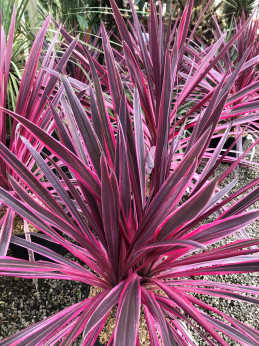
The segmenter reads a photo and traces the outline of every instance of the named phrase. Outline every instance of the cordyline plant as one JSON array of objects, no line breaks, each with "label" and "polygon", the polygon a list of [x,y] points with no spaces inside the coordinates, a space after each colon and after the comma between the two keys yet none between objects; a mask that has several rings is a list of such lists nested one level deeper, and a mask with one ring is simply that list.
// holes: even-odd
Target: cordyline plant
[{"label": "cordyline plant", "polygon": [[[57,86],[58,78],[41,69],[38,73],[38,65],[41,63],[42,68],[49,68],[60,71],[65,66],[78,40],[74,40],[60,59],[57,58],[54,48],[59,35],[59,29],[56,33],[50,45],[45,41],[46,32],[51,18],[47,18],[37,36],[35,40],[26,64],[19,91],[16,107],[16,112],[46,131],[47,133],[52,134],[56,127],[52,120],[52,113],[50,107],[47,103],[49,97],[55,107],[58,103],[62,94],[62,87],[57,92]],[[43,146],[25,129],[20,127],[17,121],[13,120],[12,127],[11,138],[7,136],[7,114],[3,109],[6,105],[7,89],[12,49],[12,41],[15,25],[15,10],[14,8],[7,44],[5,48],[5,38],[3,28],[1,29],[0,62],[0,129],[0,140],[1,144],[6,145],[15,154],[17,158],[27,166],[30,170],[35,169],[35,161],[31,158],[31,154],[19,137],[18,133],[30,141],[33,146],[39,152],[43,151]],[[1,228],[0,235],[0,256],[6,255],[10,239],[12,226],[15,215],[14,211],[0,203],[0,224]],[[10,168],[3,159],[0,159],[0,186],[11,192],[13,191],[9,179],[10,176],[15,176],[15,171]],[[43,45],[47,48],[43,58]]]},{"label": "cordyline plant", "polygon": [[[230,76],[242,59],[245,52],[248,52],[247,58],[241,69],[237,79],[232,85],[228,98],[221,116],[221,120],[225,122],[226,127],[226,121],[238,119],[235,123],[242,126],[248,123],[250,118],[250,123],[247,129],[247,132],[252,124],[252,134],[254,128],[258,128],[257,117],[255,113],[258,109],[259,105],[259,73],[258,69],[259,55],[259,38],[257,34],[258,20],[250,21],[249,25],[245,25],[246,21],[244,15],[235,23],[233,27],[230,27],[228,35],[219,48],[226,51],[220,61],[214,65],[207,77],[207,83],[200,84],[201,90],[207,97],[196,105],[194,109],[201,107],[209,96],[213,93],[215,86],[219,84],[225,74]],[[199,65],[205,55],[206,56],[211,49],[203,41],[202,44],[192,48],[191,55]],[[218,41],[224,35],[217,21],[216,17],[214,17],[215,27],[215,36]],[[236,43],[229,45],[229,42],[233,42],[233,38],[238,36]],[[243,32],[239,35],[240,30]],[[226,45],[229,48],[226,50]]]},{"label": "cordyline plant", "polygon": [[[224,86],[229,80],[232,89],[221,113],[213,137],[220,137],[221,131],[227,129],[232,121],[232,130],[230,134],[240,133],[239,125],[244,128],[253,121],[258,120],[258,113],[259,105],[257,95],[258,87],[256,67],[259,61],[258,44],[251,23],[252,16],[246,21],[242,21],[229,39],[216,24],[215,33],[217,40],[213,45],[208,47],[202,43],[198,45],[194,41],[195,31],[204,13],[209,5],[205,8],[190,36],[187,37],[191,17],[193,1],[185,8],[182,18],[178,17],[174,24],[170,20],[166,27],[163,20],[161,6],[158,18],[153,0],[151,1],[150,16],[147,28],[140,24],[134,5],[131,3],[134,25],[126,25],[123,18],[114,1],[110,0],[120,34],[122,43],[122,50],[112,49],[109,44],[108,36],[103,33],[103,48],[105,56],[109,55],[108,50],[113,52],[110,58],[106,60],[106,67],[99,64],[97,60],[93,59],[103,91],[117,101],[120,96],[117,90],[125,87],[128,105],[132,109],[134,87],[138,90],[141,105],[143,112],[143,126],[146,148],[146,156],[153,162],[156,143],[160,128],[159,117],[162,91],[166,84],[172,95],[167,105],[170,110],[169,129],[169,144],[178,135],[182,127],[186,137],[190,135],[201,114],[211,111],[208,105],[220,81]],[[88,55],[83,44],[78,43],[73,54],[86,71],[90,70]],[[169,86],[168,76],[164,73],[167,59],[176,61]],[[105,103],[118,116],[118,102],[111,105],[110,98],[104,95]],[[81,91],[85,89],[89,97],[88,85],[79,85],[74,80],[72,85]],[[61,32],[68,44],[72,42],[72,38],[62,27]],[[232,49],[239,52],[238,58],[230,61],[230,55]],[[239,76],[234,85],[231,81],[237,72]],[[206,151],[207,158],[211,158],[211,150]],[[223,161],[234,161],[227,155]],[[238,150],[242,154],[242,145],[238,145]],[[242,165],[250,163],[242,159]],[[84,98],[81,103],[87,108]],[[241,136],[237,142],[241,143]]]},{"label": "cordyline plant", "polygon": [[[259,210],[246,211],[259,198],[259,177],[234,193],[230,193],[238,178],[238,164],[259,140],[255,142],[216,179],[211,177],[224,157],[219,156],[230,129],[225,130],[216,149],[208,160],[206,152],[232,85],[235,81],[242,65],[238,65],[231,77],[220,82],[194,128],[188,143],[182,148],[183,130],[169,142],[170,104],[173,91],[170,87],[180,58],[177,54],[177,38],[171,53],[167,48],[164,69],[165,81],[161,89],[158,119],[159,129],[155,143],[156,151],[153,167],[147,167],[145,157],[146,142],[139,90],[134,89],[132,107],[128,104],[120,76],[116,72],[114,85],[112,51],[103,28],[103,40],[108,44],[105,54],[109,85],[113,85],[111,96],[115,118],[111,117],[104,98],[94,61],[88,56],[93,83],[89,88],[91,119],[79,101],[83,94],[78,95],[66,76],[61,75],[62,93],[58,104],[49,103],[60,139],[56,140],[36,124],[15,112],[7,111],[17,123],[50,151],[50,155],[40,155],[28,139],[20,133],[19,138],[39,167],[35,173],[29,170],[17,156],[0,142],[0,156],[16,175],[8,176],[13,192],[0,188],[0,201],[44,233],[34,235],[61,244],[76,260],[70,260],[41,245],[13,236],[10,242],[47,257],[51,261],[26,261],[7,256],[0,256],[0,275],[14,276],[31,279],[37,278],[71,280],[98,287],[101,292],[95,296],[73,305],[35,324],[0,342],[0,346],[7,345],[70,345],[80,336],[83,345],[93,345],[101,331],[111,310],[117,306],[115,326],[108,344],[133,346],[139,344],[139,328],[140,316],[146,320],[151,345],[160,345],[159,336],[163,345],[193,345],[197,344],[190,332],[189,327],[210,345],[228,345],[221,335],[223,334],[244,345],[258,345],[259,332],[205,302],[193,294],[205,295],[258,304],[259,300],[246,294],[259,295],[259,288],[200,279],[200,275],[220,275],[256,272],[259,267],[259,239],[240,239],[226,245],[218,245],[222,238],[241,231],[259,216]],[[231,172],[236,172],[236,177],[223,187],[219,186]],[[112,126],[115,120],[117,127],[116,133]],[[215,220],[206,223],[209,216]]]}]

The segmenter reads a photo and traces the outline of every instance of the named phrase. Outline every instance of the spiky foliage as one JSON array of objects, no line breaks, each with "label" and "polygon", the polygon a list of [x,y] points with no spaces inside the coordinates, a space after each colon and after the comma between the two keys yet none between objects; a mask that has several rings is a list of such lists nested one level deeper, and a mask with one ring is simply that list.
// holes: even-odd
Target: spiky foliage
[{"label": "spiky foliage", "polygon": [[[51,135],[55,129],[51,121],[52,115],[50,108],[46,106],[49,96],[55,106],[59,102],[61,95],[61,89],[59,92],[55,89],[58,79],[43,70],[43,68],[62,69],[66,64],[77,42],[75,38],[63,56],[60,60],[56,60],[56,54],[53,48],[57,40],[59,34],[59,30],[54,37],[52,43],[48,46],[41,64],[42,68],[38,74],[38,68],[46,31],[48,27],[50,18],[47,18],[35,39],[32,49],[27,61],[21,82],[15,111],[25,118],[28,119]],[[7,90],[12,49],[12,33],[14,32],[15,18],[15,11],[14,11],[9,36],[10,34],[6,49],[3,41],[0,52],[2,60],[1,71],[1,84],[0,133],[0,141],[3,146],[7,145],[12,152],[15,153],[17,159],[24,163],[30,170],[35,170],[35,162],[19,137],[18,133],[29,140],[39,153],[44,147],[34,139],[29,132],[24,129],[20,129],[20,125],[13,119],[11,136],[9,141],[7,141],[7,128],[6,124],[7,114],[2,108],[6,106]],[[13,221],[15,214],[11,209],[5,207],[0,203],[1,220],[0,247],[0,252],[1,256],[5,255],[7,251],[10,238]],[[5,160],[0,159],[0,186],[9,191],[13,191],[9,178],[15,175],[14,170],[10,168]]]},{"label": "spiky foliage", "polygon": [[[223,111],[221,115],[222,125],[226,122],[233,120],[233,124],[245,128],[246,132],[250,132],[258,138],[258,128],[257,115],[259,96],[258,92],[259,88],[259,84],[258,80],[259,76],[258,66],[259,58],[259,38],[257,34],[258,20],[253,21],[246,21],[244,15],[236,21],[234,26],[230,27],[226,38],[221,47],[225,52],[219,64],[215,64],[207,77],[208,84],[203,82],[200,84],[202,92],[208,97],[215,86],[219,84],[225,74],[230,76],[241,63],[245,55],[247,56],[246,61],[240,71],[238,77],[232,85]],[[202,60],[202,56],[206,56],[207,52],[210,48],[204,43],[200,46],[193,46],[191,54],[192,57],[199,65]],[[214,16],[215,26],[215,36],[218,41],[224,34]],[[203,106],[206,97],[195,106],[193,110]],[[239,36],[240,30],[244,31]],[[235,121],[239,118],[239,124]],[[233,41],[236,36],[236,42]],[[257,128],[256,132],[253,130]],[[243,29],[246,24],[246,28]]]},{"label": "spiky foliage", "polygon": [[[61,245],[81,262],[70,260],[38,244],[12,236],[11,242],[43,255],[53,261],[25,261],[6,256],[0,257],[0,274],[28,278],[43,278],[73,280],[99,287],[102,291],[94,297],[86,299],[2,341],[0,345],[52,345],[61,341],[63,345],[70,345],[81,335],[83,345],[92,345],[97,338],[111,310],[117,306],[115,327],[109,343],[132,346],[137,344],[141,306],[148,326],[151,345],[159,345],[158,333],[164,345],[195,345],[186,324],[192,327],[204,341],[213,344],[227,345],[220,332],[243,344],[255,345],[259,337],[258,332],[206,303],[192,293],[196,293],[257,304],[259,300],[246,294],[258,295],[258,288],[190,278],[202,275],[220,275],[259,271],[258,250],[259,239],[243,239],[221,246],[218,242],[225,237],[241,230],[258,217],[259,211],[246,211],[259,198],[258,178],[234,193],[230,193],[239,175],[222,189],[220,185],[230,173],[234,172],[242,157],[233,162],[217,179],[211,178],[220,161],[218,157],[230,128],[222,135],[222,139],[208,161],[205,154],[230,90],[244,64],[239,64],[228,79],[223,78],[214,91],[199,121],[195,124],[188,145],[182,131],[170,141],[170,131],[177,132],[177,124],[170,126],[171,106],[175,74],[182,59],[180,37],[175,39],[173,50],[165,49],[163,70],[164,78],[161,86],[153,141],[155,148],[154,165],[147,167],[152,177],[149,186],[146,171],[148,160],[144,152],[150,140],[144,119],[148,113],[141,102],[146,94],[141,83],[134,82],[133,105],[126,100],[127,84],[123,84],[104,27],[102,29],[107,69],[107,81],[111,91],[111,103],[101,88],[96,64],[84,47],[84,52],[91,70],[93,85],[78,92],[83,85],[61,74],[61,96],[56,104],[48,101],[61,141],[55,139],[24,116],[8,111],[15,121],[50,151],[51,155],[41,156],[21,131],[18,138],[38,165],[37,171],[33,173],[4,145],[0,143],[0,155],[15,174],[9,180],[15,194],[0,187],[0,201],[22,216],[25,220],[44,232],[44,237]],[[125,48],[129,70],[133,65],[134,57],[130,41],[126,41]],[[117,8],[112,1],[114,12],[122,33],[127,36]],[[187,31],[186,22],[187,9],[180,25],[180,35]],[[88,116],[80,101],[83,97],[89,103],[91,116]],[[157,53],[155,35],[151,38],[153,55]],[[191,86],[187,83],[181,92],[190,96]],[[63,165],[70,173],[63,173]],[[243,192],[247,195],[236,200]],[[206,222],[209,215],[214,221]],[[53,70],[52,76],[60,75]],[[149,103],[155,101],[150,95]],[[258,139],[247,151],[257,144]],[[201,164],[204,170],[198,170]]]},{"label": "spiky foliage", "polygon": [[[5,97],[5,103],[3,106],[13,110],[15,110],[16,100],[17,102],[18,92],[27,56],[26,53],[30,45],[30,40],[32,37],[24,22],[23,17],[27,6],[28,0],[17,1],[13,0],[2,0],[0,3],[0,15],[1,17],[0,24],[2,32],[1,43],[2,41],[1,52],[1,61],[6,64],[6,74],[5,85],[2,86]],[[3,50],[6,44],[6,51]]]},{"label": "spiky foliage", "polygon": [[222,11],[223,15],[229,23],[233,18],[238,18],[242,16],[243,12],[246,18],[250,16],[254,9],[256,5],[256,0],[224,0],[222,6]]},{"label": "spiky foliage", "polygon": [[[238,75],[240,76],[249,73],[249,77],[245,83],[252,84],[257,81],[258,72],[256,72],[256,66],[258,62],[258,43],[254,34],[254,27],[250,26],[251,18],[241,24],[228,40],[218,25],[216,29],[216,35],[217,41],[211,46],[198,46],[192,42],[196,27],[187,39],[188,29],[191,19],[192,3],[186,8],[179,26],[178,34],[174,38],[179,19],[173,26],[169,23],[167,32],[164,26],[161,14],[161,7],[159,17],[156,16],[155,7],[151,5],[151,13],[147,31],[139,24],[134,6],[131,7],[135,26],[130,26],[131,32],[128,31],[121,15],[113,6],[116,20],[123,43],[123,55],[131,81],[127,86],[129,90],[133,85],[139,89],[140,100],[144,115],[146,141],[149,151],[156,145],[157,136],[161,134],[159,119],[162,92],[162,88],[169,77],[165,74],[166,58],[167,50],[174,52],[173,59],[178,55],[178,63],[171,72],[172,96],[168,105],[169,116],[169,143],[179,132],[182,125],[183,130],[192,131],[193,127],[199,119],[202,111],[205,123],[211,109],[206,112],[204,106],[208,109],[208,103],[211,99],[216,87],[220,84],[225,85]],[[255,93],[254,89],[246,88],[241,83],[244,99],[238,98],[235,106],[231,112],[231,100],[226,100],[224,111],[218,110],[219,123],[215,125],[216,136],[220,130],[228,128],[229,124],[235,125],[246,124],[253,120],[258,119],[258,103],[254,97]],[[235,52],[240,48],[244,54],[238,56],[232,63],[230,74],[228,60],[235,46]],[[113,93],[113,87],[117,82],[115,77],[111,76],[114,80],[110,86],[110,92]],[[119,72],[123,67],[124,59],[119,64]],[[248,39],[244,39],[245,33],[250,34]],[[247,98],[251,102],[241,103]],[[234,83],[231,90],[235,90]]]},{"label": "spiky foliage", "polygon": [[[194,4],[190,24],[189,31],[193,30],[194,27],[196,27],[195,34],[198,38],[204,41],[210,45],[215,42],[215,38],[213,34],[213,21],[212,17],[215,15],[222,4],[222,2],[215,4],[215,1],[197,0],[199,1],[194,0]],[[179,6],[182,12],[183,11],[186,1],[178,1]],[[220,15],[218,19],[222,27],[226,26]],[[202,17],[198,25],[196,24],[202,14]],[[203,10],[206,9],[206,11]]]},{"label": "spiky foliage", "polygon": [[[77,31],[77,34],[91,31],[97,34],[99,30],[101,22],[105,23],[109,29],[114,28],[114,22],[113,17],[109,10],[110,10],[110,4],[108,0],[72,0],[74,1],[66,0],[61,0],[63,1],[55,0],[50,1],[46,0],[39,0],[42,7],[39,9],[42,14],[51,13],[53,17],[58,21],[61,21],[64,26],[66,27],[69,32],[75,30]],[[124,4],[123,0],[116,0],[118,7],[122,9],[124,8]]]}]

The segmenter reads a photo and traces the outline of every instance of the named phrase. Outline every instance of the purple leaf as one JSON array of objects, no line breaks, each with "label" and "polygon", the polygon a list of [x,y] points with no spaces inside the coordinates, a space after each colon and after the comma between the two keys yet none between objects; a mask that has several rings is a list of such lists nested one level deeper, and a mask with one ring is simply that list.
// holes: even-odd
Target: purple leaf
[{"label": "purple leaf", "polygon": [[130,275],[124,285],[119,301],[115,326],[114,341],[114,345],[129,345],[127,346],[135,345],[137,341],[139,320],[140,318],[141,296],[140,283],[140,278],[134,273],[131,277]]}]

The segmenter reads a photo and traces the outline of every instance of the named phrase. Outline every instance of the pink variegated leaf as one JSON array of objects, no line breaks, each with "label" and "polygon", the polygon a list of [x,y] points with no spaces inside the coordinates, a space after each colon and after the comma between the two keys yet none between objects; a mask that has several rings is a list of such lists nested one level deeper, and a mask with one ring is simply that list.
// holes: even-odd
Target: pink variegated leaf
[{"label": "pink variegated leaf", "polygon": [[116,322],[115,321],[114,341],[114,345],[122,345],[126,346],[135,345],[137,341],[137,334],[140,316],[141,299],[140,278],[135,273],[131,277],[130,275],[125,283],[119,299]]},{"label": "pink variegated leaf", "polygon": [[[164,319],[166,315],[165,316],[164,311],[161,306],[159,301],[156,299],[157,297],[156,295],[150,294],[150,299],[153,295],[154,297],[154,304],[152,301],[152,304],[148,298],[149,302],[150,303],[148,307],[150,312],[153,314],[153,318],[157,327],[158,331],[162,338],[162,339],[167,337],[167,335],[169,336],[170,344],[176,346],[181,340],[178,333],[177,332],[171,325],[168,320],[169,319]],[[162,312],[162,314],[159,313]],[[164,323],[165,320],[165,325]]]},{"label": "pink variegated leaf", "polygon": [[[135,197],[134,198],[138,215],[138,219],[141,220],[143,213],[142,199],[141,190],[141,185],[139,173],[138,168],[138,163],[136,145],[134,138],[134,134],[132,128],[131,120],[126,102],[125,94],[124,93],[121,100],[120,111],[120,119],[121,127],[123,131],[126,143],[127,143],[128,161],[128,166],[131,183],[133,193]],[[128,191],[128,186],[125,191],[129,192]]]},{"label": "pink variegated leaf", "polygon": [[[224,327],[223,332],[224,333],[229,336],[236,341],[245,340],[243,341],[249,344],[254,345],[254,341],[258,339],[258,332],[244,324],[226,314],[194,297],[189,295],[189,300],[198,306],[204,308],[209,311],[213,312],[220,316],[224,319],[221,325],[222,326]],[[229,324],[225,323],[225,320],[231,323],[232,327],[231,328]],[[207,315],[203,312],[201,312],[206,319],[208,315]],[[227,333],[225,333],[226,330],[231,331],[231,334]],[[243,336],[241,338],[241,334],[242,332]],[[216,320],[214,321],[218,321],[218,319]],[[219,330],[221,329],[216,328]],[[229,326],[230,328],[228,329]]]},{"label": "pink variegated leaf", "polygon": [[73,276],[82,276],[82,280],[88,277],[88,273],[81,270],[76,269],[70,265],[64,264],[59,264],[51,262],[41,261],[34,262],[17,259],[10,257],[1,257],[0,262],[0,272],[8,274],[12,272],[17,272],[17,274],[25,275],[31,273],[35,272],[34,276],[40,276],[40,274],[45,272],[49,273],[53,272],[53,276],[55,276],[55,272],[60,273],[67,273]]},{"label": "pink variegated leaf", "polygon": [[[83,212],[92,228],[102,242],[104,244],[105,244],[103,231],[100,218],[99,219],[99,215],[94,215],[94,209],[90,210],[88,209],[83,200],[81,195],[79,193],[74,185],[71,181],[62,170],[53,160],[48,157],[47,158],[48,160],[53,166],[57,171],[62,178],[68,190],[76,201],[80,210]],[[84,222],[82,229],[86,229],[86,235],[88,232],[88,228],[86,224]],[[79,221],[83,221],[81,217]],[[91,235],[90,238],[92,238]]]},{"label": "pink variegated leaf", "polygon": [[[102,185],[101,189],[102,207],[102,212],[104,229],[107,246],[109,253],[111,263],[116,274],[118,274],[119,248],[120,241],[119,228],[119,193],[118,189],[117,180],[112,178],[114,175],[113,171],[109,176],[106,162],[104,157],[102,155],[101,160],[101,171]],[[115,181],[115,184],[112,182]]]},{"label": "pink variegated leaf", "polygon": [[105,295],[105,296],[98,305],[91,315],[85,327],[84,332],[85,337],[89,334],[94,327],[101,321],[119,300],[119,298],[123,289],[123,284],[126,283],[122,281],[117,285],[113,288],[111,289],[109,293]]},{"label": "pink variegated leaf", "polygon": [[168,296],[171,299],[181,308],[197,322],[212,336],[222,345],[228,346],[227,345],[227,344],[212,327],[211,325],[206,322],[202,315],[198,310],[198,309],[193,306],[183,294],[172,287],[169,287],[165,284],[161,282],[156,280],[155,282]]},{"label": "pink variegated leaf", "polygon": [[123,45],[127,66],[129,71],[133,86],[138,89],[141,105],[148,120],[149,125],[151,133],[150,133],[152,138],[155,139],[156,134],[155,117],[154,111],[151,102],[150,97],[145,84],[144,80],[145,78],[143,72],[142,72],[138,63],[134,56],[124,41],[124,45]]},{"label": "pink variegated leaf", "polygon": [[[37,228],[41,230],[52,238],[58,243],[63,245],[64,247],[69,249],[70,247],[70,242],[69,242],[62,237],[55,231],[43,220],[41,215],[38,216],[35,212],[36,211],[29,210],[26,206],[16,199],[10,194],[1,188],[0,189],[0,197],[4,204],[5,204],[10,208],[20,215],[25,219],[32,224]],[[80,243],[80,239],[81,238],[77,239]]]},{"label": "pink variegated leaf", "polygon": [[101,28],[103,43],[103,47],[105,56],[105,60],[107,69],[109,85],[111,93],[113,103],[113,107],[116,114],[119,115],[119,110],[120,100],[122,92],[122,85],[115,62],[111,47],[105,28],[103,24],[102,24]]},{"label": "pink variegated leaf", "polygon": [[166,320],[161,308],[157,302],[155,298],[153,293],[148,291],[144,289],[142,289],[142,295],[143,293],[145,299],[144,304],[144,305],[148,310],[154,319],[163,343],[165,345],[176,345],[175,341],[170,338],[171,333],[169,333],[169,332]]},{"label": "pink variegated leaf", "polygon": [[145,317],[146,320],[149,333],[151,346],[155,346],[159,345],[159,340],[156,331],[155,325],[153,319],[153,315],[149,312],[148,308],[144,305],[144,309]]},{"label": "pink variegated leaf", "polygon": [[220,214],[220,219],[225,218],[229,216],[237,214],[242,212],[259,199],[259,187],[257,187],[236,203],[225,212],[221,215]]},{"label": "pink variegated leaf", "polygon": [[[116,164],[118,164],[116,173],[118,178],[119,184],[119,191],[121,207],[121,211],[125,218],[126,224],[128,224],[131,216],[131,198],[130,183],[130,179],[128,163],[128,155],[125,135],[126,137],[127,133],[124,133],[121,124],[120,120],[118,120],[118,129],[119,127],[117,143],[118,147],[118,153],[116,153]],[[123,98],[121,104],[120,111],[120,115],[126,114],[126,105],[125,98]]]},{"label": "pink variegated leaf", "polygon": [[[144,232],[148,233],[148,229],[146,228],[152,216],[152,221],[151,227],[152,233],[161,223],[160,218],[163,218],[167,217],[171,210],[177,205],[186,189],[186,185],[192,177],[193,174],[196,168],[196,157],[200,154],[203,149],[210,130],[207,130],[201,137],[193,147],[186,155],[171,175],[167,179],[155,197],[147,210],[145,217],[141,226],[142,230],[146,231],[139,232],[136,236],[136,243],[142,243],[149,238],[144,238]],[[186,180],[182,179],[186,177]],[[167,201],[169,203],[164,203]],[[154,217],[157,216],[157,219]],[[176,203],[175,205],[173,201]]]},{"label": "pink variegated leaf", "polygon": [[[185,247],[199,249],[206,249],[206,247],[200,243],[190,240],[167,240],[169,241],[165,241],[158,243],[157,241],[155,244],[151,244],[147,246],[145,246],[140,250],[137,251],[137,253],[143,252],[146,250],[160,248],[160,247],[165,249],[163,250],[161,250],[162,253],[170,252],[171,251],[175,248],[179,246],[181,247]],[[158,256],[159,255],[160,256],[160,251],[157,252],[159,252]]]},{"label": "pink variegated leaf", "polygon": [[109,292],[105,291],[103,291],[96,296],[91,299],[89,303],[88,309],[84,311],[78,319],[77,323],[73,329],[63,341],[61,345],[65,346],[69,346],[83,331],[84,337],[84,339],[88,339],[86,338],[91,335],[90,333],[94,332],[96,328],[99,328],[99,325],[104,323],[108,315],[107,311],[104,317],[94,326],[90,332],[87,330],[87,326],[90,318],[93,313],[98,307],[106,297]]},{"label": "pink variegated leaf", "polygon": [[115,155],[115,141],[114,134],[112,130],[112,126],[110,121],[109,120],[109,116],[107,110],[105,106],[104,99],[102,91],[100,82],[97,75],[96,69],[94,65],[93,60],[89,53],[85,48],[84,50],[86,55],[87,55],[91,69],[92,75],[95,91],[97,103],[97,107],[99,112],[100,121],[102,129],[103,136],[105,140],[107,157],[112,165]]},{"label": "pink variegated leaf", "polygon": [[192,288],[185,290],[189,292],[194,292],[200,294],[206,295],[210,295],[216,297],[220,297],[225,299],[236,300],[258,305],[259,304],[259,300],[255,298],[247,296],[242,295],[240,294],[227,291],[223,290],[219,290],[210,288],[206,289],[202,288]]},{"label": "pink variegated leaf", "polygon": [[43,44],[45,35],[50,21],[50,16],[45,21],[40,30],[36,38],[32,47],[33,54],[30,54],[29,59],[27,62],[21,83],[20,87],[20,91],[17,102],[16,111],[19,114],[23,114],[23,111],[26,106],[27,101],[30,94],[31,89],[34,78],[38,64],[42,46]]},{"label": "pink variegated leaf", "polygon": [[149,30],[150,38],[149,36],[151,58],[153,63],[154,68],[153,69],[153,75],[154,83],[156,86],[156,92],[155,96],[156,96],[157,107],[159,107],[162,87],[161,82],[161,75],[163,74],[162,69],[162,63],[161,58],[162,60],[161,52],[159,48],[159,44],[163,43],[161,42],[162,38],[161,39],[159,43],[158,25],[157,16],[157,15],[154,2],[155,1],[151,0],[150,5],[150,32]]},{"label": "pink variegated leaf", "polygon": [[59,116],[51,100],[49,100],[49,103],[51,111],[55,120],[60,137],[64,145],[70,150],[74,153],[75,153],[75,151],[72,144],[64,125],[63,125],[62,121]]},{"label": "pink variegated leaf", "polygon": [[95,341],[96,343],[97,337],[98,337],[100,333],[103,328],[106,321],[107,316],[108,318],[108,313],[103,320],[98,324],[94,327],[87,337],[85,337],[84,332],[83,330],[83,334],[82,338],[83,342],[82,346],[86,346],[90,344],[93,345]]},{"label": "pink variegated leaf", "polygon": [[110,1],[110,2],[113,12],[114,17],[118,26],[122,39],[125,41],[131,50],[132,53],[134,54],[135,51],[132,42],[131,37],[130,37],[128,29],[121,14],[115,1],[113,0]]},{"label": "pink variegated leaf", "polygon": [[180,236],[181,232],[180,228],[184,226],[188,222],[200,213],[209,201],[215,190],[217,183],[214,179],[207,184],[207,185],[202,188],[191,198],[183,205],[179,207],[176,211],[171,214],[168,220],[162,227],[159,231],[157,236],[157,240],[160,241],[170,236],[171,237]]},{"label": "pink variegated leaf", "polygon": [[237,330],[237,329],[230,326],[229,325],[209,316],[202,313],[203,314],[205,319],[210,323],[218,330],[229,336],[233,339],[239,342],[241,342],[245,344],[253,346],[257,346],[258,344],[257,339],[258,341],[259,333],[255,332],[255,338],[253,338],[251,334],[247,336],[248,335],[244,335],[244,331],[245,327],[243,325],[241,331]]},{"label": "pink variegated leaf", "polygon": [[187,239],[199,242],[208,245],[214,242],[218,241],[227,236],[239,230],[248,225],[259,217],[259,211],[252,211],[244,214],[227,217],[222,220],[220,220],[213,222],[209,225],[200,226],[200,227],[184,236],[183,235],[183,239]]},{"label": "pink variegated leaf", "polygon": [[[208,275],[220,275],[240,273],[248,273],[257,272],[259,267],[259,262],[258,258],[252,257],[249,255],[242,258],[238,258],[234,261],[233,259],[232,262],[237,262],[239,263],[224,264],[212,265],[214,266],[195,269],[178,271],[177,274],[169,274],[169,277],[183,277],[187,276]],[[165,278],[168,276],[164,275],[162,276]],[[222,259],[220,262],[223,263]]]},{"label": "pink variegated leaf", "polygon": [[[139,22],[134,4],[133,5],[133,1],[130,1],[130,4],[133,16],[134,24],[134,25],[136,29],[138,40],[139,42],[141,55],[145,66],[145,71],[146,71],[149,88],[150,92],[152,92],[152,89],[153,85],[151,79],[151,68],[149,58],[149,53],[145,44],[143,33],[142,34],[140,24]],[[157,68],[156,67],[153,63],[153,69]],[[158,90],[158,88],[155,89]]]},{"label": "pink variegated leaf", "polygon": [[174,317],[175,318],[176,317],[184,321],[186,324],[191,326],[201,338],[202,340],[207,342],[209,346],[214,346],[214,345],[208,337],[201,329],[196,327],[194,323],[188,318],[187,319],[186,314],[180,313],[182,312],[175,308],[175,304],[174,303],[173,305],[171,300],[165,297],[165,295],[156,295],[156,298],[162,308],[169,314],[170,318]]},{"label": "pink variegated leaf", "polygon": [[100,142],[102,147],[105,151],[106,153],[106,146],[105,142],[104,137],[102,134],[102,124],[98,109],[96,101],[93,90],[91,86],[89,86],[90,100],[91,114],[91,118],[93,126],[94,129]]},{"label": "pink variegated leaf", "polygon": [[85,224],[81,216],[73,202],[64,189],[62,185],[57,177],[49,167],[42,157],[41,156],[31,145],[25,138],[21,138],[30,151],[35,160],[38,164],[42,170],[45,176],[58,194],[61,199],[62,199],[74,218],[87,235],[92,239],[94,245],[94,239]]},{"label": "pink variegated leaf", "polygon": [[52,150],[58,157],[66,162],[66,163],[79,178],[82,183],[89,184],[90,190],[95,194],[97,198],[100,198],[100,187],[99,182],[95,175],[90,171],[88,167],[84,164],[71,152],[56,140],[50,136],[41,129],[31,122],[15,113],[10,111],[7,112],[15,119],[23,124],[28,130],[33,132],[34,136],[36,136],[47,148]]},{"label": "pink variegated leaf", "polygon": [[3,217],[3,223],[0,232],[0,256],[5,256],[7,253],[12,233],[13,222],[15,214],[11,209],[8,209],[6,213]]},{"label": "pink variegated leaf", "polygon": [[226,104],[228,105],[239,100],[244,97],[244,98],[248,96],[251,92],[255,92],[259,90],[259,82],[255,82],[242,89],[238,92],[234,94],[236,95],[231,95],[227,100]]},{"label": "pink variegated leaf", "polygon": [[49,192],[38,180],[33,174],[28,171],[21,161],[16,158],[15,155],[10,152],[5,146],[0,143],[0,155],[4,158],[6,163],[18,174],[19,178],[21,178],[40,199],[45,205],[49,205],[55,212],[67,221],[69,221],[69,219],[56,202],[53,197]]},{"label": "pink variegated leaf", "polygon": [[65,76],[61,76],[61,79],[64,85],[66,92],[68,98],[72,109],[75,115],[75,119],[83,140],[84,140],[84,144],[87,149],[88,153],[98,177],[100,177],[100,160],[101,154],[103,150],[91,124],[79,100],[73,91],[71,86]]},{"label": "pink variegated leaf", "polygon": [[134,121],[136,149],[137,153],[138,167],[141,186],[142,205],[144,208],[144,203],[146,194],[145,183],[145,159],[144,154],[145,156],[144,138],[141,109],[140,104],[139,97],[137,89],[134,89]]}]

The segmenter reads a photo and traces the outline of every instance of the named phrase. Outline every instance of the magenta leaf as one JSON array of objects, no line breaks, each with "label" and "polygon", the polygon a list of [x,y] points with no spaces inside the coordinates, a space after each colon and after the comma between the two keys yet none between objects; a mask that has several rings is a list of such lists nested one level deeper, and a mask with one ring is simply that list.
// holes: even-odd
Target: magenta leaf
[{"label": "magenta leaf", "polygon": [[136,344],[137,340],[137,335],[140,316],[141,299],[140,278],[134,274],[129,277],[124,286],[119,301],[117,314],[115,327],[114,340],[114,345],[132,345]]}]

